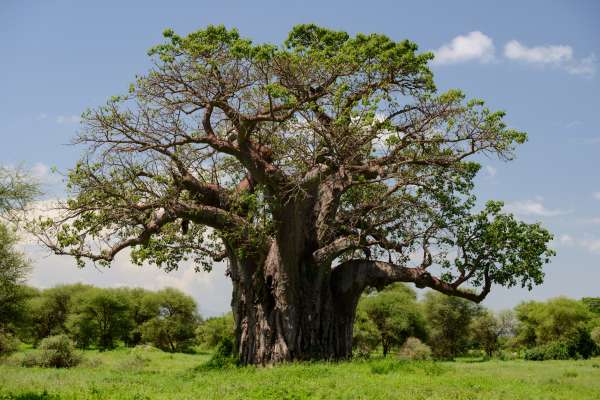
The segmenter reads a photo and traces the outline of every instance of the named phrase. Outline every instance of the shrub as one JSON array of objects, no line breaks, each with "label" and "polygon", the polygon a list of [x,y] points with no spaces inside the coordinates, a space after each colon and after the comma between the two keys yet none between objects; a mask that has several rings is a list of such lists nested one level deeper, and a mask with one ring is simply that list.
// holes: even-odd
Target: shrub
[{"label": "shrub", "polygon": [[568,343],[562,342],[553,342],[546,345],[543,345],[532,348],[525,351],[524,358],[526,360],[534,361],[555,360],[564,360],[572,358],[570,352]]},{"label": "shrub", "polygon": [[39,358],[37,354],[33,352],[29,352],[24,355],[24,356],[21,361],[21,366],[26,367],[34,367],[39,366]]},{"label": "shrub", "polygon": [[205,363],[200,366],[200,369],[203,370],[222,369],[232,367],[237,365],[237,360],[234,354],[234,350],[233,341],[229,338],[224,338],[219,344],[215,352],[209,360]]},{"label": "shrub", "polygon": [[596,344],[592,338],[589,331],[583,328],[579,328],[573,338],[569,342],[571,348],[571,352],[574,354],[574,358],[581,358],[588,359],[596,353],[597,348]]},{"label": "shrub", "polygon": [[432,352],[431,348],[427,345],[423,343],[417,338],[413,337],[409,337],[403,345],[400,350],[399,355],[402,358],[414,360],[423,360],[430,359]]},{"label": "shrub", "polygon": [[0,333],[0,357],[8,355],[17,351],[18,347],[18,340],[11,335],[4,333]]},{"label": "shrub", "polygon": [[67,368],[75,366],[82,360],[75,352],[74,346],[71,340],[65,335],[58,335],[48,337],[42,340],[39,347],[41,351],[37,354],[29,353],[23,360],[23,366],[37,366],[49,368]]},{"label": "shrub", "polygon": [[524,358],[527,360],[541,361],[546,360],[556,360],[577,359],[581,358],[588,359],[595,353],[597,349],[595,344],[592,340],[588,331],[584,329],[578,329],[574,335],[569,340],[556,341],[540,346],[532,348],[526,351]]}]

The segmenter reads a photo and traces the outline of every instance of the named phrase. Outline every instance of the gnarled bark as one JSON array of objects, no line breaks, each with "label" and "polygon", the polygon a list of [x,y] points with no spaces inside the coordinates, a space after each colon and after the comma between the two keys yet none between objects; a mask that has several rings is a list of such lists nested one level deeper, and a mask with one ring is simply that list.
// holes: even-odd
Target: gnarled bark
[{"label": "gnarled bark", "polygon": [[[268,364],[286,361],[317,359],[340,359],[349,357],[351,353],[352,325],[359,294],[353,294],[354,298],[351,302],[337,297],[331,281],[331,271],[301,259],[283,259],[285,256],[277,244],[273,242],[268,256],[262,265],[258,265],[254,262],[235,259],[230,263],[230,273],[233,284],[232,306],[235,320],[239,360],[244,364]],[[299,279],[290,279],[286,271],[292,264],[296,265]]]}]

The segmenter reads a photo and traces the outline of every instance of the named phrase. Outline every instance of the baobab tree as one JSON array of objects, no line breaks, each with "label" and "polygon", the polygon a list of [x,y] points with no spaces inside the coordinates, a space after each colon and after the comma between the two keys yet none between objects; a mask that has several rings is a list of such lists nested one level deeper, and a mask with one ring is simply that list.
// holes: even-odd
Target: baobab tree
[{"label": "baobab tree", "polygon": [[294,26],[283,45],[256,44],[221,26],[211,26],[183,37],[167,29],[164,42],[149,51],[155,66],[131,85],[127,94],[111,98],[106,105],[84,112],[81,132],[74,141],[88,148],[85,156],[69,174],[70,199],[62,206],[61,218],[43,218],[36,223],[38,237],[54,252],[74,256],[81,265],[88,259],[107,267],[118,253],[128,248],[134,263],[151,263],[172,271],[184,260],[193,260],[197,269],[210,270],[214,261],[225,260],[233,288],[232,300],[238,356],[242,364],[265,364],[291,360],[345,358],[351,355],[352,327],[358,300],[365,286],[380,288],[399,280],[478,302],[485,298],[493,284],[531,286],[543,282],[542,267],[554,253],[546,247],[552,236],[537,224],[526,224],[502,213],[502,203],[492,202],[474,212],[473,180],[480,166],[469,158],[482,154],[511,160],[515,146],[525,141],[527,135],[504,125],[502,112],[489,111],[480,100],[466,101],[460,90],[437,94],[428,65],[433,55],[419,52],[411,41],[396,42],[381,34],[348,34],[311,25]]}]

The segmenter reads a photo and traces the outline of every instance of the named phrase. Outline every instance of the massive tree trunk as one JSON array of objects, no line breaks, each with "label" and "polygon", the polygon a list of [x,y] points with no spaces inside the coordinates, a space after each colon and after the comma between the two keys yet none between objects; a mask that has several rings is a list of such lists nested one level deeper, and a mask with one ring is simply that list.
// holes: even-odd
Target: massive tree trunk
[{"label": "massive tree trunk", "polygon": [[338,297],[331,280],[331,271],[320,269],[316,266],[297,260],[299,271],[296,279],[291,279],[284,271],[285,262],[280,259],[273,259],[271,255],[277,252],[277,245],[273,244],[271,253],[263,265],[257,265],[252,262],[233,261],[229,267],[233,283],[232,306],[235,320],[237,348],[240,362],[244,364],[268,364],[286,361],[318,359],[343,359],[351,356],[352,342],[352,327],[359,294],[352,299]]},{"label": "massive tree trunk", "polygon": [[343,359],[351,356],[352,344],[352,327],[360,291],[339,291],[332,276],[331,263],[316,264],[312,255],[316,245],[309,208],[305,204],[300,206],[289,205],[278,219],[287,221],[280,226],[264,257],[239,257],[233,248],[229,249],[229,273],[233,284],[232,307],[235,319],[237,348],[240,362],[244,364],[268,364],[296,360],[327,359]]}]

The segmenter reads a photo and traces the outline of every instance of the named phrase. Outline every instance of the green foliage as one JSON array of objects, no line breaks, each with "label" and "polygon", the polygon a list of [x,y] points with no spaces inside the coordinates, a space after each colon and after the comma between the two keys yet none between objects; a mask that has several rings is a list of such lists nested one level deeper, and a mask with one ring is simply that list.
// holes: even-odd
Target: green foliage
[{"label": "green foliage", "polygon": [[595,314],[600,315],[600,297],[585,297],[580,300],[588,307],[589,311]]},{"label": "green foliage", "polygon": [[526,350],[524,356],[525,360],[541,361],[548,360],[558,360],[577,359],[581,358],[588,359],[597,352],[597,347],[587,330],[580,328],[569,338],[554,341]]},{"label": "green foliage", "polygon": [[40,352],[32,355],[23,361],[25,366],[36,366],[48,368],[69,368],[78,365],[81,361],[81,357],[76,353],[72,342],[65,334],[61,335],[51,336],[42,340],[39,347]]},{"label": "green foliage", "polygon": [[5,212],[24,207],[26,203],[34,199],[39,193],[39,188],[37,184],[28,173],[20,169],[10,169],[0,165],[0,216]]},{"label": "green foliage", "polygon": [[579,330],[583,328],[587,322],[591,319],[591,315],[586,306],[581,302],[563,297],[559,297],[545,302],[529,302],[523,303],[516,307],[517,318],[519,319],[518,337],[518,341],[525,346],[541,345],[555,341],[561,341],[575,336]]},{"label": "green foliage", "polygon": [[72,285],[60,285],[41,291],[37,296],[32,296],[28,303],[28,309],[30,316],[30,330],[29,335],[35,344],[48,336],[55,335],[68,332],[67,324],[69,316],[74,313],[74,307],[77,303],[76,298],[86,292],[92,289],[92,285],[74,284]]},{"label": "green foliage", "polygon": [[27,317],[18,331],[19,337],[24,341],[36,344],[46,337],[65,333],[82,349],[93,347],[103,350],[115,348],[120,342],[132,347],[144,342],[159,343],[161,348],[170,351],[188,351],[195,342],[194,331],[200,318],[196,310],[196,304],[192,298],[174,289],[166,289],[156,292],[135,288],[104,289],[82,284],[61,285],[38,292],[23,286],[23,291],[27,293],[27,300],[25,308]]},{"label": "green foliage", "polygon": [[120,289],[106,289],[92,288],[86,291],[79,293],[74,301],[75,307],[67,322],[68,329],[76,340],[79,347],[84,348],[94,342],[99,348],[104,350],[116,347],[116,340],[129,331],[131,324],[129,317],[129,308],[128,299]]},{"label": "green foliage", "polygon": [[598,326],[593,329],[590,334],[591,339],[594,341],[598,348],[600,348],[600,326]]},{"label": "green foliage", "polygon": [[525,351],[524,356],[525,360],[535,361],[554,360],[566,360],[572,358],[570,353],[570,349],[568,343],[562,342],[551,342],[544,345],[534,347]]},{"label": "green foliage", "polygon": [[499,339],[502,332],[499,320],[489,311],[484,311],[473,319],[469,328],[471,334],[475,344],[484,349],[488,357],[491,357],[495,351],[499,349]]},{"label": "green foliage", "polygon": [[196,310],[197,307],[195,301],[189,296],[175,289],[167,288],[156,293],[159,309],[159,314],[146,322],[141,326],[142,341],[151,343],[158,348],[165,351],[174,352],[189,352],[195,343],[195,330],[200,318]]},{"label": "green foliage", "polygon": [[381,339],[380,333],[375,323],[371,320],[366,312],[365,307],[359,306],[356,311],[355,319],[353,327],[353,357],[369,358],[371,354],[377,347],[380,343]]},{"label": "green foliage", "polygon": [[[357,323],[364,326],[357,326],[357,331],[354,335],[358,341],[358,347],[367,347],[369,342],[381,345],[385,357],[393,346],[400,347],[408,337],[414,336],[422,339],[426,338],[425,320],[416,302],[416,295],[414,291],[403,284],[399,283],[387,287],[381,291],[364,296],[360,299]],[[364,321],[362,313],[366,314],[368,321]],[[365,336],[372,333],[372,338]]]},{"label": "green foliage", "polygon": [[0,222],[0,333],[4,331],[14,331],[23,322],[26,315],[25,309],[27,300],[31,294],[22,284],[28,275],[30,268],[29,262],[25,258],[22,253],[16,250],[17,237],[13,230]]},{"label": "green foliage", "polygon": [[469,341],[469,326],[474,317],[481,313],[481,307],[467,300],[442,294],[437,292],[427,292],[424,303],[425,314],[429,327],[430,335],[428,343],[431,345],[434,357],[446,359],[451,359],[465,351],[467,349]]},{"label": "green foliage", "polygon": [[12,354],[18,350],[19,341],[12,334],[0,332],[0,358]]},{"label": "green foliage", "polygon": [[222,369],[234,367],[238,364],[237,359],[234,353],[234,344],[232,338],[224,338],[218,345],[215,351],[209,360],[201,365],[199,368],[201,370],[209,370]]},{"label": "green foliage", "polygon": [[128,299],[130,325],[130,329],[121,337],[127,346],[136,346],[142,342],[142,325],[160,314],[160,298],[156,293],[140,288],[135,288],[131,289],[123,288],[121,290]]},{"label": "green foliage", "polygon": [[212,317],[207,319],[200,323],[200,324],[196,330],[196,335],[198,342],[198,344],[206,348],[210,349],[214,348],[225,339],[234,341],[234,323],[233,314],[230,312],[218,317]]},{"label": "green foliage", "polygon": [[[454,243],[462,249],[462,256],[453,261],[457,271],[466,271],[473,260],[477,260],[480,266],[470,282],[475,286],[483,286],[486,274],[492,282],[509,288],[518,284],[529,289],[542,283],[544,275],[542,267],[549,262],[555,252],[547,247],[553,236],[538,224],[529,224],[515,220],[512,215],[506,215],[501,213],[503,202],[488,202],[484,210],[477,214],[464,216],[457,227],[456,236]],[[446,273],[446,279],[450,281],[454,278],[451,273]],[[451,264],[445,263],[446,269]]]}]

